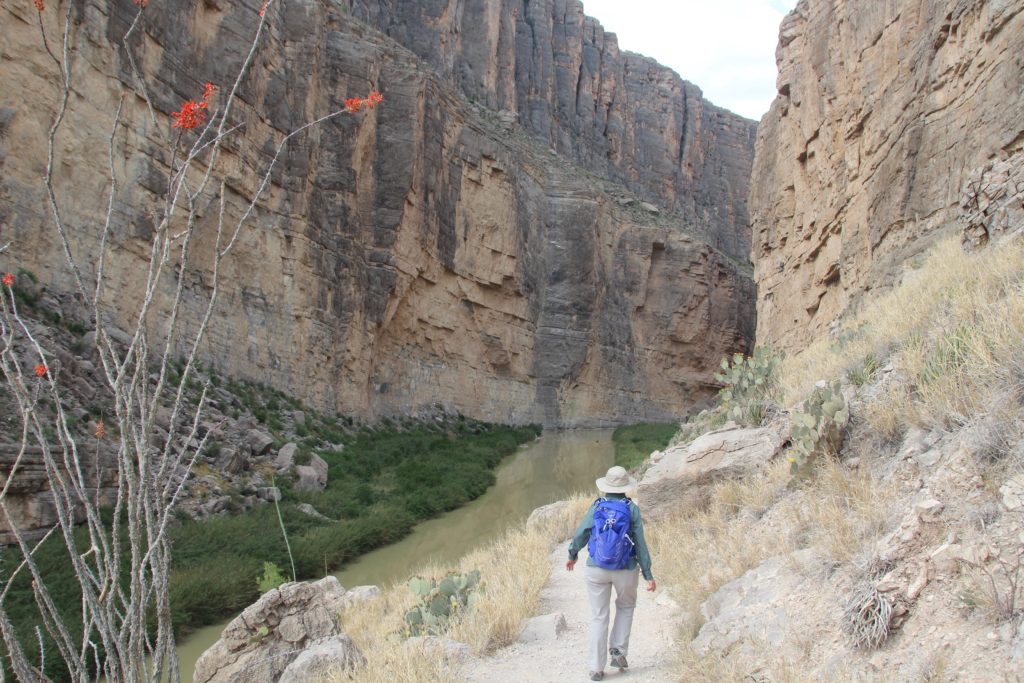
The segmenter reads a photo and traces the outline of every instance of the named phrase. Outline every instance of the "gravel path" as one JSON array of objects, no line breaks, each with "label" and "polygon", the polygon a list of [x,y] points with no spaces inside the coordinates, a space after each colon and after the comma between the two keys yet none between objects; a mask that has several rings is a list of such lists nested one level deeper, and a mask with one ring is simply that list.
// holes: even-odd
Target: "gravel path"
[{"label": "gravel path", "polygon": [[[497,652],[494,656],[469,663],[465,670],[467,681],[475,683],[589,681],[586,657],[590,613],[582,569],[585,564],[585,551],[573,572],[565,572],[566,544],[562,542],[551,555],[552,573],[542,593],[538,615],[562,613],[567,627],[555,638],[553,627],[541,638],[527,642],[520,641]],[[677,626],[678,608],[669,600],[659,597],[660,593],[647,593],[642,577],[630,640],[629,669],[620,675],[617,669],[606,668],[605,681],[628,683],[673,681],[671,663]],[[614,619],[614,597],[611,614]]]}]

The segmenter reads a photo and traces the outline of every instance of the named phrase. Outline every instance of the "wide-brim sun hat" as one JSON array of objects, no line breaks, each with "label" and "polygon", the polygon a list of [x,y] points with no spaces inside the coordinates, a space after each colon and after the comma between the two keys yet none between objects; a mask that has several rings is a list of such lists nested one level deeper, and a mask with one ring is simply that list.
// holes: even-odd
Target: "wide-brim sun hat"
[{"label": "wide-brim sun hat", "polygon": [[636,487],[637,482],[622,466],[614,466],[607,471],[606,476],[596,479],[596,485],[599,490],[606,493],[624,493]]}]

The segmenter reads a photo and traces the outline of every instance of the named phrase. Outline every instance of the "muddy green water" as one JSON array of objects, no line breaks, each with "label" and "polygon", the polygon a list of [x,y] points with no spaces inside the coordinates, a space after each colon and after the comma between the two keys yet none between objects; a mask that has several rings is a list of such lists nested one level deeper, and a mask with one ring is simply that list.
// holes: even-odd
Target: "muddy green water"
[{"label": "muddy green water", "polygon": [[[384,587],[403,580],[430,563],[446,564],[453,562],[515,525],[524,523],[530,512],[537,507],[559,500],[576,491],[596,491],[593,482],[613,464],[614,454],[610,430],[580,430],[546,433],[505,460],[496,470],[496,483],[481,497],[461,508],[416,526],[410,535],[396,543],[368,553],[335,573],[344,587],[372,584]],[[198,630],[178,644],[183,681],[192,681],[195,663],[201,654],[218,639],[227,622]]]}]

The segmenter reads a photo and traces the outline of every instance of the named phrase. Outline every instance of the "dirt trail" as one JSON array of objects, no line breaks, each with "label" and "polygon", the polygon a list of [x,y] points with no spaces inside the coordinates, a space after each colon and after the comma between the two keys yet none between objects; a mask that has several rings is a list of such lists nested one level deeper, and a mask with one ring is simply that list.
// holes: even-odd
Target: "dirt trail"
[{"label": "dirt trail", "polygon": [[[552,573],[542,593],[538,616],[561,612],[568,626],[556,639],[552,631],[543,639],[531,642],[518,642],[497,652],[494,656],[470,663],[465,670],[467,682],[478,683],[498,681],[522,682],[589,681],[586,658],[590,613],[582,569],[585,564],[586,552],[581,553],[579,562],[573,572],[565,571],[566,543],[561,543],[551,554]],[[605,680],[626,683],[673,681],[671,664],[674,638],[676,634],[678,609],[669,601],[657,599],[661,592],[647,593],[642,577],[630,640],[629,669],[622,674],[610,667],[605,669]],[[614,619],[614,603],[611,608]]]}]

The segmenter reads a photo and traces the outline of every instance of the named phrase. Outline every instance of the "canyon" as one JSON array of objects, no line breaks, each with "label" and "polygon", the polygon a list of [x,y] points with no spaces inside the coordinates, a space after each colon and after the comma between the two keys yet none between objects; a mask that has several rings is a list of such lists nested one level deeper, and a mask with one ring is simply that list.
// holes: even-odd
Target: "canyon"
[{"label": "canyon", "polygon": [[[304,133],[285,148],[253,217],[221,271],[220,297],[201,357],[222,375],[263,381],[314,406],[369,420],[445,409],[488,420],[564,427],[673,419],[717,390],[713,372],[722,355],[750,349],[755,328],[746,201],[756,124],[705,102],[698,88],[647,58],[619,51],[614,37],[584,15],[579,1],[373,4],[303,0],[268,7],[269,31],[241,88],[232,123],[240,124],[221,156],[228,221],[241,217],[277,145],[292,130],[338,107],[343,99],[380,89],[386,102],[371,113],[334,118]],[[260,16],[253,6],[209,0],[184,6],[156,2],[140,15],[138,28],[121,44],[138,9],[131,1],[89,1],[71,8],[75,97],[57,141],[57,195],[77,259],[89,273],[107,203],[106,149],[119,100],[118,159],[104,313],[113,325],[128,329],[139,306],[155,211],[173,159],[166,144],[171,112],[201,92],[204,80],[228,89]],[[0,268],[32,271],[55,295],[72,289],[50,222],[41,176],[58,72],[41,43],[31,2],[2,8],[0,135],[0,219],[12,244]],[[217,198],[203,195],[193,261],[184,270],[184,325],[195,330],[211,290],[211,253]],[[57,13],[41,13],[42,26],[52,37],[61,29]]]}]

